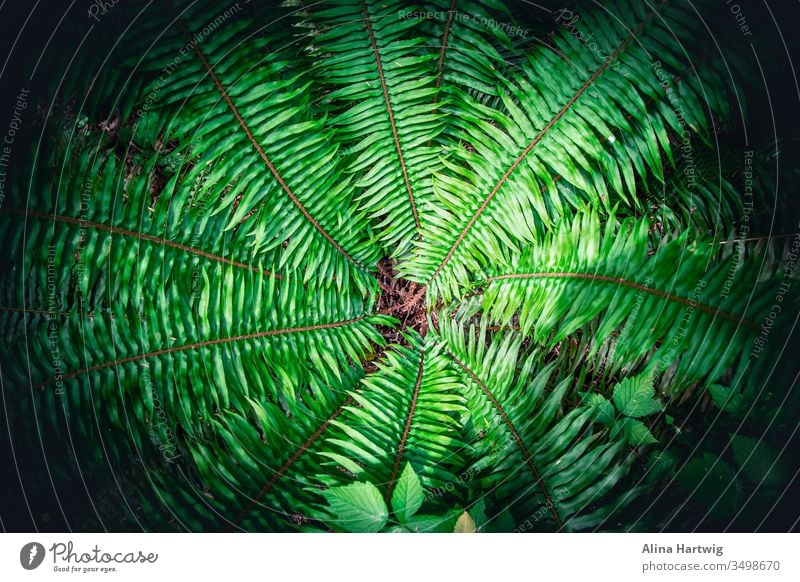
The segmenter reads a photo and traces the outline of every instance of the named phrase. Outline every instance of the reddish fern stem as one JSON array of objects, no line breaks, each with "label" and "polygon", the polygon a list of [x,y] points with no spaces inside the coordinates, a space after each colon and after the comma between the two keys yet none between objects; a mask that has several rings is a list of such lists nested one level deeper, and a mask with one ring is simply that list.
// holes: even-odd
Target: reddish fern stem
[{"label": "reddish fern stem", "polygon": [[420,352],[417,376],[413,390],[409,411],[402,436],[398,446],[397,453],[388,485],[386,495],[386,503],[389,504],[393,490],[396,484],[397,476],[404,453],[405,448],[410,431],[418,400],[419,392],[423,376],[424,366],[424,350]]},{"label": "reddish fern stem", "polygon": [[[438,105],[439,99],[439,94],[438,90],[441,86],[445,57],[447,47],[455,11],[455,0],[451,0],[450,8],[448,12],[448,16],[443,34],[442,44],[438,61],[435,85],[437,91],[434,97],[433,103]],[[429,140],[426,146],[430,147],[433,140]],[[438,108],[434,111],[438,111]]]},{"label": "reddish fern stem", "polygon": [[418,238],[420,235],[420,222],[412,188],[410,182],[403,152],[400,142],[387,85],[384,74],[380,53],[371,23],[370,18],[365,1],[361,0],[361,4],[364,17],[364,25],[368,33],[376,62],[378,72],[383,94],[386,105],[394,141],[400,164],[405,185],[417,231]]},{"label": "reddish fern stem", "polygon": [[428,285],[435,279],[448,263],[471,229],[500,189],[507,181],[516,169],[548,132],[562,117],[637,35],[653,18],[664,2],[637,27],[604,62],[535,137],[522,153],[513,163],[497,183],[475,212],[429,280]]},{"label": "reddish fern stem", "polygon": [[[203,341],[190,344],[162,349],[132,356],[78,370],[61,376],[62,381],[100,370],[146,359],[205,347],[285,334],[336,328],[356,323],[364,319],[364,316],[344,321],[308,326],[265,331],[242,335]],[[57,382],[56,377],[36,385],[40,388]]]},{"label": "reddish fern stem", "polygon": [[534,477],[546,500],[546,505],[549,509],[558,527],[558,531],[562,531],[564,524],[556,508],[556,506],[539,470],[532,458],[532,454],[528,450],[519,434],[502,406],[486,385],[481,381],[475,373],[455,356],[449,349],[447,352],[453,360],[481,389],[496,409],[511,433],[513,438],[524,458],[527,465]]},{"label": "reddish fern stem", "polygon": [[[445,24],[442,43],[437,69],[437,77],[435,85],[437,89],[440,88],[445,57],[447,47],[455,10],[455,0],[451,0],[450,8],[448,14],[448,18]],[[435,98],[435,102],[438,101],[438,92]]]},{"label": "reddish fern stem", "polygon": [[161,238],[146,234],[95,222],[81,220],[76,218],[30,210],[14,209],[2,209],[0,212],[33,218],[81,226],[113,234],[117,234],[146,241],[163,246],[173,248],[218,262],[259,273],[265,276],[272,276],[278,279],[283,279],[282,275],[239,262],[192,247]]},{"label": "reddish fern stem", "polygon": [[270,479],[260,491],[248,504],[241,512],[233,522],[233,526],[237,527],[246,516],[276,484],[297,461],[329,427],[332,421],[336,419],[343,411],[343,410],[353,402],[353,396],[348,396],[342,404],[323,423],[288,459],[273,475]]}]

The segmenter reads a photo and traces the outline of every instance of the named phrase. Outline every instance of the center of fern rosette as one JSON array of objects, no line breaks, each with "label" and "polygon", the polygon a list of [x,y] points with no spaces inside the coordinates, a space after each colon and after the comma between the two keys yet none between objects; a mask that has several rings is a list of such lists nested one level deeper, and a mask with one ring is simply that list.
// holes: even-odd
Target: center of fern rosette
[{"label": "center of fern rosette", "polygon": [[393,267],[395,263],[389,258],[384,258],[378,264],[378,278],[381,290],[378,307],[381,313],[385,313],[397,318],[401,321],[402,325],[399,329],[388,329],[383,333],[390,342],[404,342],[400,333],[404,329],[413,329],[424,337],[428,330],[428,321],[425,307],[426,301],[426,295],[425,288],[420,284],[397,277]]}]

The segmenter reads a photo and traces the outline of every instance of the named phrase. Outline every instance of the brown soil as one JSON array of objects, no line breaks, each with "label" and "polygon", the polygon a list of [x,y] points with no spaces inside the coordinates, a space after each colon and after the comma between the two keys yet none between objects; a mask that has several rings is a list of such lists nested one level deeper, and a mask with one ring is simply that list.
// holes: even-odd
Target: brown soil
[{"label": "brown soil", "polygon": [[402,325],[397,329],[390,329],[384,332],[384,337],[391,342],[403,344],[407,343],[399,332],[406,329],[415,329],[423,338],[428,332],[428,323],[425,306],[426,300],[426,291],[425,287],[417,283],[397,278],[391,258],[384,258],[378,264],[378,278],[381,289],[378,305],[379,312],[398,318]]}]

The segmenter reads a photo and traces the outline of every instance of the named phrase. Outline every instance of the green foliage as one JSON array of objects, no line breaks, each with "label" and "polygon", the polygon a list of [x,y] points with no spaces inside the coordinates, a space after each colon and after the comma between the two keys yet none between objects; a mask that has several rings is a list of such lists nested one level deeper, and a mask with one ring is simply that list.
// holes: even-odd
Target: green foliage
[{"label": "green foliage", "polygon": [[593,409],[596,421],[609,427],[612,438],[621,435],[632,447],[658,443],[657,439],[651,434],[648,428],[639,418],[656,414],[662,410],[661,402],[653,397],[652,377],[644,375],[627,378],[615,386],[613,392],[613,405],[600,394],[589,394],[584,397],[585,403]]},{"label": "green foliage", "polygon": [[736,472],[725,460],[719,459],[710,453],[706,453],[701,457],[692,459],[683,468],[680,475],[680,481],[690,495],[704,506],[709,507],[712,514],[721,517],[733,514],[741,504],[743,495],[740,485],[736,479]]},{"label": "green foliage", "polygon": [[[540,14],[521,20],[502,2],[432,0],[413,7],[395,1],[333,0],[310,5],[287,2],[265,19],[266,3],[253,1],[226,17],[208,0],[153,13],[120,38],[94,39],[108,63],[99,74],[83,56],[54,90],[64,107],[32,142],[27,166],[14,168],[0,214],[4,280],[0,292],[4,390],[16,391],[11,415],[14,434],[36,435],[59,452],[51,461],[62,470],[136,468],[119,488],[133,500],[119,528],[273,531],[575,531],[689,527],[684,501],[721,522],[735,514],[745,492],[777,492],[793,475],[773,435],[758,426],[790,427],[798,406],[788,373],[772,370],[797,310],[797,277],[784,258],[797,247],[732,242],[744,208],[731,169],[707,164],[728,114],[742,60],[700,59],[702,24],[689,5],[618,0],[601,9],[585,8],[575,29]],[[548,43],[521,40],[487,21],[541,27],[550,32]],[[108,18],[106,36],[115,18],[129,26],[139,9],[122,4]],[[753,218],[753,238],[769,235],[762,222]],[[768,211],[766,194],[753,202],[761,216]],[[686,410],[696,405],[707,411],[700,421]],[[697,180],[685,179],[691,153]],[[594,50],[575,31],[594,34]]]},{"label": "green foliage", "polygon": [[730,388],[714,384],[708,387],[708,390],[714,403],[722,410],[734,414],[741,412],[744,403],[744,399],[742,395],[736,393]]},{"label": "green foliage", "polygon": [[337,525],[346,531],[377,532],[387,523],[388,515],[386,505],[378,489],[370,483],[354,483],[350,485],[330,489],[324,493],[333,511],[335,512]]},{"label": "green foliage", "polygon": [[391,498],[391,503],[394,514],[401,523],[407,523],[419,509],[425,498],[421,484],[418,477],[409,463],[407,463],[398,480]]},{"label": "green foliage", "polygon": [[621,414],[631,417],[637,418],[651,415],[661,410],[661,405],[658,400],[653,398],[652,378],[644,376],[633,378],[627,378],[620,383],[614,388],[613,397],[614,403]]},{"label": "green foliage", "polygon": [[371,483],[358,483],[330,488],[324,494],[328,501],[329,509],[332,515],[327,521],[336,531],[371,532],[384,531],[394,533],[445,532],[458,531],[458,510],[449,511],[441,515],[417,514],[426,499],[419,479],[409,462],[407,463],[391,495],[391,518],[384,498],[377,487]]}]

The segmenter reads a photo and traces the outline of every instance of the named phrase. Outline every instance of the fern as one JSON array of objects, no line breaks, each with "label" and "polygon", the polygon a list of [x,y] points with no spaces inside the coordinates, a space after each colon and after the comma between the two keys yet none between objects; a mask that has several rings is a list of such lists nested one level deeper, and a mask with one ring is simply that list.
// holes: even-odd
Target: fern
[{"label": "fern", "polygon": [[[776,442],[762,439],[754,420],[743,437],[733,427],[749,405],[763,421],[786,427],[796,410],[789,374],[770,369],[790,335],[797,308],[796,239],[789,231],[768,242],[770,198],[761,191],[745,207],[736,163],[716,164],[716,139],[741,88],[728,74],[747,74],[746,59],[720,61],[702,54],[701,22],[686,4],[615,1],[600,9],[585,8],[571,28],[492,0],[402,2],[331,0],[321,4],[252,2],[221,15],[212,1],[166,3],[142,16],[127,4],[118,6],[94,41],[106,64],[80,57],[52,92],[64,106],[40,120],[42,141],[30,134],[28,164],[15,167],[0,214],[2,245],[3,392],[16,395],[10,412],[16,447],[33,414],[59,488],[74,475],[111,473],[127,510],[113,528],[274,531],[574,531],[690,527],[688,516],[669,501],[689,496],[715,519],[728,519],[742,488],[764,481],[768,493],[792,478]],[[711,405],[730,418],[708,446],[692,433],[689,407]],[[703,474],[732,476],[732,498],[711,499]],[[507,32],[534,27],[550,32],[546,43]],[[753,208],[748,235],[741,237],[744,208]],[[112,19],[131,27],[113,34]],[[774,389],[763,394],[765,373]]]}]

